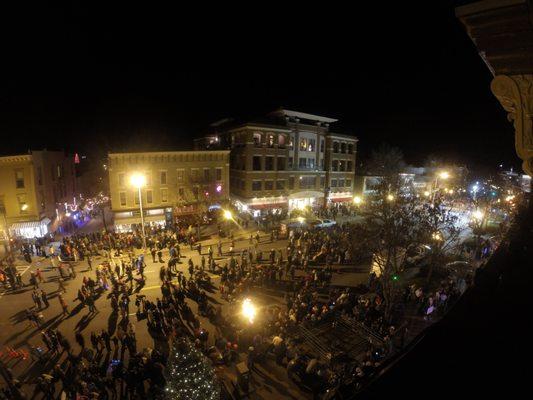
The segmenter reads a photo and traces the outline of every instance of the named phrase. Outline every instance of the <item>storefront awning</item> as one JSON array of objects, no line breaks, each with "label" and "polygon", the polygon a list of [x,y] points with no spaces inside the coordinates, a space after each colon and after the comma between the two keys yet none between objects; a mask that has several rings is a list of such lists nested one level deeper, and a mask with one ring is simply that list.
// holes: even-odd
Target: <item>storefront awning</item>
[{"label": "storefront awning", "polygon": [[11,224],[10,229],[15,230],[33,229],[37,229],[47,225],[50,223],[50,220],[46,218],[40,221],[37,221],[19,222]]},{"label": "storefront awning", "polygon": [[[116,226],[117,225],[122,225],[141,224],[141,219],[139,215],[138,217],[120,218],[116,218],[114,222]],[[165,220],[165,216],[163,215],[156,215],[154,216],[145,216],[144,219],[145,223],[152,222],[164,222]]]}]

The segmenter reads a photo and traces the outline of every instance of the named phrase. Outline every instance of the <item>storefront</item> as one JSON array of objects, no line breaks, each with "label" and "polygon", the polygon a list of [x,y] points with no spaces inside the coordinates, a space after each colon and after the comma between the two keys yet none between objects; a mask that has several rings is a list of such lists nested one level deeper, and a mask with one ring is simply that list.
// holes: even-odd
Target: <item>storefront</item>
[{"label": "storefront", "polygon": [[[133,226],[141,224],[140,212],[138,211],[117,212],[114,216],[114,226],[116,232],[130,232],[133,230]],[[144,221],[147,226],[166,226],[166,217],[165,208],[160,209],[144,210]]]},{"label": "storefront", "polygon": [[329,200],[334,203],[348,202],[353,201],[353,193],[351,192],[331,192],[329,196]]},{"label": "storefront", "polygon": [[16,237],[27,238],[27,239],[43,237],[49,233],[49,225],[51,221],[49,218],[43,218],[42,220],[38,221],[21,222],[13,223],[10,227],[10,232],[11,236]]},{"label": "storefront", "polygon": [[294,193],[288,196],[288,208],[289,212],[297,209],[302,210],[306,208],[313,208],[318,207],[323,205],[324,197],[324,193],[319,191],[303,191]]}]

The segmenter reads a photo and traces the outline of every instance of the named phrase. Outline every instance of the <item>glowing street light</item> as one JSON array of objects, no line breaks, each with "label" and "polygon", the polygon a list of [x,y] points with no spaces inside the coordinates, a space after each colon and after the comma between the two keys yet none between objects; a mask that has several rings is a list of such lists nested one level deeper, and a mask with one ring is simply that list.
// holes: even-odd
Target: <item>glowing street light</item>
[{"label": "glowing street light", "polygon": [[232,212],[229,210],[224,210],[223,214],[225,219],[227,220],[231,220],[233,217]]},{"label": "glowing street light", "polygon": [[484,214],[481,210],[477,210],[472,213],[472,217],[477,220],[480,221],[483,219],[484,215]]},{"label": "glowing street light", "polygon": [[443,180],[446,180],[451,177],[450,176],[449,172],[445,171],[439,171],[435,176],[435,180],[434,185],[435,185],[432,198],[432,202],[433,204],[435,200],[435,196],[438,189],[438,182],[439,178]]},{"label": "glowing street light", "polygon": [[243,316],[251,323],[253,323],[255,317],[257,312],[256,307],[252,304],[251,299],[247,298],[243,300],[241,311]]},{"label": "glowing street light", "polygon": [[392,194],[388,194],[390,195],[387,195],[386,199],[388,200],[386,201],[392,202],[394,200],[394,196]]},{"label": "glowing street light", "polygon": [[450,174],[446,171],[441,171],[438,175],[439,178],[445,180],[449,178],[450,176]]},{"label": "glowing street light", "polygon": [[137,173],[135,173],[130,176],[130,182],[132,186],[139,189],[146,185],[146,178],[143,174]]},{"label": "glowing street light", "polygon": [[437,241],[441,241],[442,240],[442,236],[441,236],[440,232],[436,232],[432,234],[432,236],[433,240]]},{"label": "glowing street light", "polygon": [[362,198],[359,196],[355,196],[353,200],[354,204],[356,205],[360,205],[362,202]]},{"label": "glowing street light", "polygon": [[430,192],[428,191],[424,191],[424,195],[425,197],[429,197],[430,196]]},{"label": "glowing street light", "polygon": [[143,250],[146,251],[146,239],[144,223],[144,218],[142,204],[142,197],[141,188],[146,185],[146,179],[145,175],[139,173],[135,173],[130,176],[130,182],[133,187],[137,188],[138,192],[139,200],[139,206],[141,218],[142,237],[143,241]]}]

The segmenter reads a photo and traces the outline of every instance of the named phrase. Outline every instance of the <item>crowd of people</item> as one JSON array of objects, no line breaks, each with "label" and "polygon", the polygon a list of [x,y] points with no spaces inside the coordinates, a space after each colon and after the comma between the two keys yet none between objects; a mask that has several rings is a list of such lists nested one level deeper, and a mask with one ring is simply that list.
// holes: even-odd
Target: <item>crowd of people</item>
[{"label": "crowd of people", "polygon": [[[186,226],[177,226],[172,229],[153,227],[146,231],[146,253],[141,251],[143,240],[139,231],[124,233],[95,233],[64,237],[59,244],[41,241],[21,247],[19,252],[48,258],[58,277],[58,298],[63,318],[68,318],[87,307],[88,313],[77,327],[74,337],[80,351],[75,351],[74,347],[58,328],[42,328],[45,323],[42,310],[49,307],[49,296],[41,286],[45,278],[40,268],[30,273],[31,296],[35,307],[25,311],[31,327],[41,331],[42,346],[31,347],[32,358],[44,364],[52,360],[56,367],[34,380],[35,396],[51,399],[59,388],[70,398],[80,396],[89,399],[141,398],[148,394],[154,398],[162,395],[165,384],[165,367],[168,355],[164,351],[137,348],[135,322],[145,321],[155,344],[186,336],[216,365],[230,365],[245,357],[250,371],[260,373],[258,366],[271,357],[286,369],[290,378],[321,396],[344,387],[360,387],[374,372],[386,357],[405,346],[406,330],[403,318],[406,308],[413,306],[417,314],[427,320],[445,312],[449,304],[464,291],[469,282],[465,278],[444,281],[439,289],[427,293],[422,286],[409,286],[396,299],[397,306],[391,314],[386,310],[378,279],[371,276],[367,286],[351,289],[333,288],[329,284],[338,265],[353,263],[356,258],[350,245],[350,223],[323,229],[291,229],[286,247],[263,251],[264,245],[279,238],[274,230],[262,236],[258,233],[240,239],[238,251],[237,240],[230,233],[228,241],[203,245],[196,230]],[[302,331],[326,323],[334,329],[339,318],[345,318],[365,327],[374,337],[357,359],[340,359],[334,346],[325,358],[315,352],[302,336]],[[262,310],[260,327],[235,319],[234,306],[262,288],[274,290],[285,297],[285,304]],[[89,333],[90,346],[86,345],[83,330],[99,311],[95,304],[99,298],[110,303],[112,324],[106,329]],[[161,296],[152,301],[140,293],[146,282],[146,258],[159,267]],[[20,275],[7,259],[7,265],[0,266],[0,281],[5,288],[14,289],[24,284]],[[75,278],[77,261],[86,264],[87,269],[79,289],[67,288],[66,281]],[[22,395],[21,383],[11,377],[10,398]],[[351,208],[337,207],[321,217],[352,214]],[[229,306],[230,312],[223,312],[222,305],[209,296],[217,290]],[[67,290],[76,295],[74,308],[65,297]],[[184,255],[186,249],[198,253],[198,262]],[[211,277],[221,276],[216,288]],[[190,301],[197,303],[198,313],[191,308]],[[207,318],[210,326],[201,324]],[[64,353],[67,359],[58,363]]]}]

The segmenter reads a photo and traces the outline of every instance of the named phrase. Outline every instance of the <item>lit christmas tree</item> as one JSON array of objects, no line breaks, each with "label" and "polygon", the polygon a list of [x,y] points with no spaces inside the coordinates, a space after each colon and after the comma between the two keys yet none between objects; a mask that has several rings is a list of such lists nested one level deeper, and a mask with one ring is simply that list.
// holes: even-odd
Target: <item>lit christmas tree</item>
[{"label": "lit christmas tree", "polygon": [[167,377],[166,398],[169,400],[220,400],[220,389],[212,366],[209,360],[204,356],[202,352],[195,348],[189,340],[181,339],[174,344],[172,353],[168,361],[167,370]]}]

